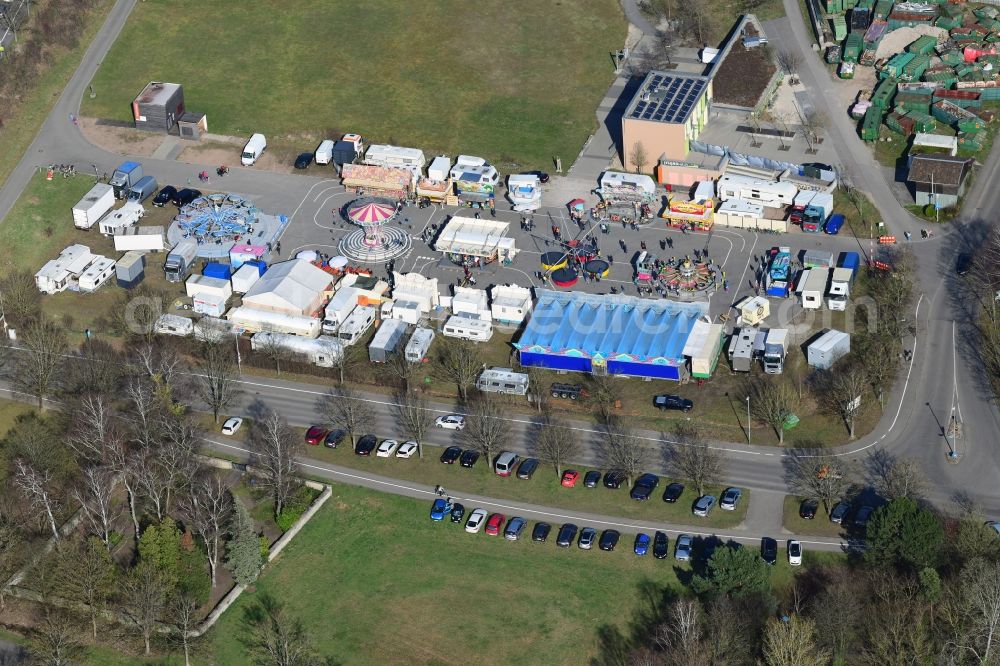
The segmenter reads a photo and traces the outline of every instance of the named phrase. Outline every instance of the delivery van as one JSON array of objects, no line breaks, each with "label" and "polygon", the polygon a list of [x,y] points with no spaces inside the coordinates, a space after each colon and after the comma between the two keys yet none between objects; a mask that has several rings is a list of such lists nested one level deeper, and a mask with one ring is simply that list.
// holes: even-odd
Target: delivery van
[{"label": "delivery van", "polygon": [[143,176],[135,185],[130,188],[128,196],[128,201],[137,203],[141,203],[154,194],[158,190],[157,181],[151,176]]},{"label": "delivery van", "polygon": [[320,143],[315,152],[315,160],[316,164],[323,165],[329,164],[332,160],[333,156],[334,141],[330,140],[325,140]]},{"label": "delivery van", "polygon": [[266,148],[267,144],[265,136],[259,133],[255,133],[249,139],[243,150],[240,163],[244,166],[252,166],[260,157]]}]

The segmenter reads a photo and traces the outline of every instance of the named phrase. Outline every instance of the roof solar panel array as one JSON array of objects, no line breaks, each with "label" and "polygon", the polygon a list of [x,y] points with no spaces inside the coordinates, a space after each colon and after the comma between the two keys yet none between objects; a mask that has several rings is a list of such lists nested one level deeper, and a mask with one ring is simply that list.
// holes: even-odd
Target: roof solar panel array
[{"label": "roof solar panel array", "polygon": [[662,74],[652,74],[640,92],[639,97],[628,116],[633,119],[670,123],[678,123],[686,120],[705,88],[706,83],[705,79],[694,77],[673,76]]}]

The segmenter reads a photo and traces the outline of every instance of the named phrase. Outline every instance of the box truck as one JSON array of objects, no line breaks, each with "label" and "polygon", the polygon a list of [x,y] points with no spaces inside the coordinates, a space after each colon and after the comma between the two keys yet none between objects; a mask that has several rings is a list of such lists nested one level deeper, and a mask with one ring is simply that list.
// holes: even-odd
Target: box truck
[{"label": "box truck", "polygon": [[845,311],[850,293],[850,285],[853,278],[853,272],[847,268],[840,267],[833,269],[831,281],[827,294],[827,303],[830,310],[835,311]]},{"label": "box truck", "polygon": [[118,199],[124,199],[128,195],[128,191],[142,178],[143,174],[141,164],[133,161],[126,161],[119,166],[113,173],[110,183],[114,192],[114,196]]},{"label": "box truck", "polygon": [[746,327],[740,329],[732,336],[728,350],[728,354],[731,366],[734,371],[741,372],[750,372],[753,355],[753,346],[759,329],[751,327]]},{"label": "box truck", "polygon": [[112,186],[104,183],[98,183],[73,207],[72,212],[75,227],[82,229],[90,229],[102,217],[113,208],[115,200],[114,190]]},{"label": "box truck", "polygon": [[335,333],[337,330],[358,305],[358,289],[348,286],[339,289],[326,306],[322,325],[324,333]]},{"label": "box truck", "polygon": [[195,240],[191,239],[184,239],[177,244],[170,252],[165,259],[164,266],[165,277],[168,282],[178,283],[184,281],[187,277],[197,256],[198,246]]},{"label": "box truck", "polygon": [[767,332],[762,360],[765,373],[770,374],[782,374],[784,363],[787,353],[789,336],[787,329],[772,329]]}]

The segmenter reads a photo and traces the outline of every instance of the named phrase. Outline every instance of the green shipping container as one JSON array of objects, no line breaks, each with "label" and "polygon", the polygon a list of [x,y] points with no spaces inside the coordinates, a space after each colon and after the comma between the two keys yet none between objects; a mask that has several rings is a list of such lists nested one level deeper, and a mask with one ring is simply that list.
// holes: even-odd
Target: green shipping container
[{"label": "green shipping container", "polygon": [[934,26],[947,30],[951,30],[962,25],[962,21],[961,17],[953,17],[941,16],[935,21]]},{"label": "green shipping container", "polygon": [[942,62],[948,65],[954,66],[963,62],[964,60],[962,53],[955,51],[948,51],[940,55]]},{"label": "green shipping container", "polygon": [[906,47],[906,52],[922,55],[933,53],[937,44],[937,39],[929,35],[924,35],[915,40]]},{"label": "green shipping container", "polygon": [[972,153],[979,152],[982,148],[982,143],[979,136],[979,133],[959,133],[958,138],[958,146],[961,151]]},{"label": "green shipping container", "polygon": [[876,88],[872,95],[871,100],[872,105],[884,111],[892,107],[892,102],[897,90],[897,80],[893,78],[889,78],[882,81]]},{"label": "green shipping container", "polygon": [[901,108],[905,111],[919,111],[925,113],[929,113],[930,106],[932,102],[932,96],[928,94],[909,92],[899,92],[894,99],[894,104],[897,108]]},{"label": "green shipping container", "polygon": [[891,11],[893,3],[893,0],[878,0],[874,6],[873,15],[874,20],[885,20],[888,15]]},{"label": "green shipping container", "polygon": [[843,56],[842,55],[844,61],[857,62],[858,58],[860,57],[863,45],[863,40],[862,36],[856,33],[850,33],[844,43]]},{"label": "green shipping container", "polygon": [[875,0],[858,0],[856,7],[865,9],[872,10],[875,4]]},{"label": "green shipping container", "polygon": [[908,81],[914,81],[919,79],[922,74],[926,71],[930,64],[931,56],[924,54],[915,57],[906,64],[903,68],[903,72],[902,79]]},{"label": "green shipping container", "polygon": [[832,24],[835,38],[837,42],[844,40],[847,36],[847,25],[845,17],[842,14],[837,16],[834,16],[831,22]]},{"label": "green shipping container", "polygon": [[838,13],[843,12],[843,7],[842,0],[826,0],[825,5],[825,14],[834,14]]},{"label": "green shipping container", "polygon": [[857,5],[857,0],[843,0],[843,9],[846,11],[855,8]]},{"label": "green shipping container", "polygon": [[914,111],[909,111],[904,116],[913,122],[914,131],[919,132],[934,132],[937,128],[937,123],[933,117],[925,113]]},{"label": "green shipping container", "polygon": [[873,106],[867,111],[862,122],[861,137],[864,141],[873,141],[877,140],[881,123],[881,110]]},{"label": "green shipping container", "polygon": [[907,136],[914,133],[914,124],[912,120],[901,114],[894,112],[886,116],[885,123],[888,128],[902,135]]},{"label": "green shipping container", "polygon": [[883,78],[892,77],[899,77],[903,72],[904,67],[917,56],[912,53],[899,53],[892,57],[886,64],[882,70],[881,74]]}]

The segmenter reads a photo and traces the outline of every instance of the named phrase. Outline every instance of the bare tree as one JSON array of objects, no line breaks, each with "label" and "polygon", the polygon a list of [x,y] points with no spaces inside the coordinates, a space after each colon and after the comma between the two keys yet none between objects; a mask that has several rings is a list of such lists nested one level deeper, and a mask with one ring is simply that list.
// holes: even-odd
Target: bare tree
[{"label": "bare tree", "polygon": [[549,391],[544,385],[543,373],[541,368],[534,366],[529,366],[523,370],[528,375],[528,380],[530,399],[535,405],[539,414],[548,407]]},{"label": "bare tree", "polygon": [[98,620],[113,592],[116,579],[117,568],[105,545],[95,537],[82,542],[77,542],[61,559],[60,575],[62,588],[68,591],[73,598],[85,605],[89,616],[94,640],[98,635]]},{"label": "bare tree", "polygon": [[94,465],[84,469],[73,495],[80,504],[90,532],[98,537],[109,552],[111,548],[111,536],[116,521],[121,513],[120,507],[115,503],[114,498],[118,485],[117,475],[113,469],[100,465]]},{"label": "bare tree", "polygon": [[247,643],[250,657],[254,663],[263,666],[311,666],[322,661],[313,649],[307,633],[299,620],[290,616],[282,604],[269,595],[263,595],[255,606],[246,612],[246,627],[249,632]]},{"label": "bare tree", "polygon": [[142,637],[144,644],[144,654],[148,656],[151,652],[151,638],[166,609],[168,586],[161,574],[153,563],[140,561],[125,577],[122,583],[120,608],[130,620]]},{"label": "bare tree", "polygon": [[170,599],[166,609],[166,614],[177,629],[174,635],[175,641],[180,644],[184,655],[185,666],[190,666],[190,660],[191,644],[194,637],[193,631],[197,623],[198,602],[189,592],[181,592]]},{"label": "bare tree", "polygon": [[76,663],[82,651],[78,629],[73,617],[63,609],[46,605],[41,608],[34,629],[34,634],[29,646],[29,651],[39,663],[49,666],[69,666]]},{"label": "bare tree", "polygon": [[130,471],[134,472],[137,487],[141,490],[142,496],[151,507],[159,523],[166,515],[166,494],[168,482],[165,475],[165,470],[159,465],[155,448],[149,450],[136,452],[133,462],[133,466]]},{"label": "bare tree", "polygon": [[18,354],[14,370],[13,381],[18,389],[35,397],[39,410],[45,410],[45,400],[58,392],[60,386],[61,372],[67,348],[67,343],[62,329],[47,321],[33,321],[24,329],[21,340],[22,347]]},{"label": "bare tree", "polygon": [[857,417],[862,413],[863,397],[868,386],[868,379],[863,368],[857,365],[853,365],[842,369],[825,371],[820,381],[822,399],[826,404],[827,410],[843,419],[849,431],[849,436],[851,440],[855,439],[855,427]]},{"label": "bare tree", "polygon": [[218,423],[220,413],[233,403],[239,393],[236,370],[229,345],[205,345],[202,357],[197,366],[199,372],[196,393],[207,404],[213,415],[216,424]]},{"label": "bare tree", "polygon": [[678,421],[674,427],[674,441],[668,449],[668,468],[672,469],[677,475],[690,481],[699,496],[704,495],[708,485],[718,483],[722,476],[724,465],[722,455],[716,450],[709,447],[703,440],[696,426],[690,422]]},{"label": "bare tree", "polygon": [[420,365],[408,361],[402,351],[398,351],[389,355],[384,365],[385,368],[402,382],[402,387],[407,395],[412,389],[412,384]]},{"label": "bare tree", "polygon": [[506,447],[510,437],[510,424],[505,418],[504,408],[500,399],[493,397],[489,394],[484,394],[480,399],[471,403],[466,418],[466,425],[462,433],[465,440],[485,456],[488,467],[492,469],[495,456]]},{"label": "bare tree", "polygon": [[159,422],[163,418],[164,404],[157,395],[153,382],[144,377],[134,375],[125,382],[125,397],[128,402],[128,419],[132,425],[131,432],[134,440],[144,448],[151,447],[160,429]]},{"label": "bare tree", "polygon": [[697,664],[704,656],[702,613],[699,603],[692,599],[677,599],[668,607],[664,623],[657,627],[654,636],[655,643],[668,657],[672,664]]},{"label": "bare tree", "polygon": [[648,454],[647,446],[639,437],[633,429],[629,427],[620,419],[614,418],[606,425],[603,441],[603,450],[605,459],[610,467],[624,472],[630,485],[636,476],[640,474],[647,460]]},{"label": "bare tree", "polygon": [[591,393],[591,399],[596,404],[599,415],[605,422],[609,421],[615,413],[616,406],[619,402],[620,393],[618,387],[614,385],[614,379],[607,375],[591,375],[592,388]]},{"label": "bare tree", "polygon": [[16,571],[20,567],[22,560],[24,538],[20,530],[5,517],[0,517],[0,611],[6,610],[6,595],[9,590],[7,583]]},{"label": "bare tree", "polygon": [[159,385],[172,386],[180,373],[184,368],[184,362],[173,345],[165,345],[161,342],[144,342],[134,347],[132,351],[132,367],[142,375],[155,384]]},{"label": "bare tree", "polygon": [[356,344],[354,345],[341,345],[341,349],[339,354],[333,356],[332,361],[333,367],[338,373],[340,387],[344,387],[346,376],[362,361],[364,354],[364,347]]},{"label": "bare tree", "polygon": [[468,402],[468,391],[474,384],[480,372],[484,366],[482,354],[478,346],[474,343],[464,340],[457,340],[438,347],[437,365],[440,372],[444,378],[454,383],[458,390],[460,399],[464,403]]},{"label": "bare tree", "polygon": [[212,587],[216,587],[216,575],[220,555],[223,550],[225,537],[233,510],[233,500],[229,491],[216,474],[206,474],[192,483],[182,505],[182,510],[190,527],[203,541],[210,571]]},{"label": "bare tree", "polygon": [[272,335],[266,335],[262,341],[258,344],[256,338],[254,341],[257,346],[255,351],[269,360],[274,364],[277,375],[281,376],[281,363],[294,357],[289,349],[280,343],[279,339]]},{"label": "bare tree", "polygon": [[108,459],[108,449],[121,435],[117,417],[111,399],[99,394],[87,394],[71,405],[67,411],[72,419],[72,425],[65,440],[80,460],[101,463]]},{"label": "bare tree", "polygon": [[799,497],[823,502],[827,514],[832,508],[834,503],[843,498],[849,490],[856,476],[856,471],[851,460],[847,458],[824,455],[816,456],[811,448],[800,451],[794,451],[785,457],[786,477],[790,490]]},{"label": "bare tree", "polygon": [[784,73],[790,76],[794,76],[798,71],[802,61],[800,54],[796,51],[782,48],[776,54],[777,63]]},{"label": "bare tree", "polygon": [[774,379],[769,375],[756,377],[747,382],[747,389],[750,400],[750,409],[754,418],[767,424],[773,428],[778,436],[779,444],[783,446],[784,430],[784,424],[787,418],[791,413],[796,401],[795,391],[789,384],[781,380]]},{"label": "bare tree", "polygon": [[40,469],[30,462],[18,457],[15,461],[14,482],[31,506],[48,525],[52,531],[53,539],[58,541],[60,536],[56,522],[55,514],[59,511],[60,503],[56,493],[54,475],[49,469]]},{"label": "bare tree", "polygon": [[324,398],[321,404],[321,409],[328,423],[341,427],[351,436],[352,448],[356,443],[357,436],[373,427],[375,418],[374,412],[370,404],[357,392],[349,388],[341,386],[340,388],[332,390],[330,394]]},{"label": "bare tree", "polygon": [[398,397],[396,410],[399,421],[405,435],[417,443],[419,459],[423,457],[424,440],[434,424],[434,416],[425,399],[406,393]]},{"label": "bare tree", "polygon": [[648,156],[644,144],[640,141],[635,141],[632,146],[629,155],[629,159],[632,167],[635,169],[636,173],[641,173],[648,162]]},{"label": "bare tree", "polygon": [[0,278],[0,299],[2,299],[2,307],[7,320],[8,324],[20,328],[38,317],[41,309],[41,301],[34,278],[27,270],[11,270],[8,263],[4,276]]},{"label": "bare tree", "polygon": [[[899,334],[875,333],[865,333],[856,337],[855,353],[858,363],[864,370],[869,384],[882,409],[884,409],[884,397],[886,391],[895,379],[898,368],[898,358],[901,346]],[[896,316],[887,312],[880,312],[879,321],[885,320],[887,316]]]},{"label": "bare tree", "polygon": [[1000,563],[982,558],[973,558],[963,568],[960,577],[960,594],[965,612],[967,635],[961,641],[960,648],[971,653],[979,664],[990,664],[995,663],[1000,641]]},{"label": "bare tree", "polygon": [[197,467],[195,458],[202,434],[195,421],[166,411],[156,423],[159,431],[155,446],[147,449],[141,457],[141,463],[137,469],[141,471],[139,480],[148,498],[153,502],[158,520],[162,520],[170,511],[171,501],[175,491],[183,487],[193,475]]},{"label": "bare tree", "polygon": [[827,125],[827,120],[825,115],[820,111],[816,109],[809,109],[802,119],[803,132],[809,146],[809,150],[815,154],[816,149],[815,146],[820,143],[820,134]]},{"label": "bare tree", "polygon": [[68,395],[84,395],[90,393],[111,395],[116,391],[126,370],[126,365],[121,361],[119,349],[104,341],[92,339],[86,342],[76,351],[68,355],[62,364],[60,384],[61,392]]},{"label": "bare tree", "polygon": [[900,458],[883,449],[877,449],[868,456],[865,463],[866,471],[869,482],[881,496],[889,500],[904,498],[917,499],[922,498],[926,487],[926,477],[920,467],[915,460],[907,458]]},{"label": "bare tree", "polygon": [[254,466],[263,472],[263,483],[270,489],[273,502],[275,519],[280,516],[288,501],[300,484],[295,476],[296,456],[300,454],[302,449],[302,441],[279,414],[269,410],[262,417],[255,420],[250,436],[250,445]]},{"label": "bare tree", "polygon": [[140,536],[140,526],[138,518],[138,500],[141,487],[141,456],[130,447],[129,443],[123,439],[119,439],[108,449],[109,457],[109,463],[121,479],[126,492],[127,505],[134,530],[134,538],[137,543]]},{"label": "bare tree", "polygon": [[546,415],[538,425],[538,432],[535,444],[535,451],[539,458],[554,465],[558,476],[562,475],[564,464],[579,456],[581,448],[579,436],[570,429],[567,423],[551,415]]},{"label": "bare tree", "polygon": [[763,644],[764,663],[768,666],[822,666],[830,663],[830,655],[815,644],[815,626],[811,620],[793,614],[786,620],[771,619],[765,628]]}]

